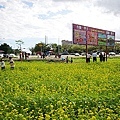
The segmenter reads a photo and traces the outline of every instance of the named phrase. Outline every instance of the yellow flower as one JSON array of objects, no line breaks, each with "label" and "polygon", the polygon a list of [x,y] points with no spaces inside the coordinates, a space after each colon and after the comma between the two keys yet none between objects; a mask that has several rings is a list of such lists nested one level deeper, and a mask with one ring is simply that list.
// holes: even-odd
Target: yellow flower
[{"label": "yellow flower", "polygon": [[50,115],[46,114],[45,115],[45,120],[49,120],[50,119]]},{"label": "yellow flower", "polygon": [[53,108],[54,107],[51,103],[50,107]]},{"label": "yellow flower", "polygon": [[109,117],[108,115],[107,120],[111,120],[110,115]]},{"label": "yellow flower", "polygon": [[68,116],[66,115],[63,116],[66,118],[68,118]]},{"label": "yellow flower", "polygon": [[93,117],[89,120],[96,120],[96,117],[95,116],[91,116]]}]

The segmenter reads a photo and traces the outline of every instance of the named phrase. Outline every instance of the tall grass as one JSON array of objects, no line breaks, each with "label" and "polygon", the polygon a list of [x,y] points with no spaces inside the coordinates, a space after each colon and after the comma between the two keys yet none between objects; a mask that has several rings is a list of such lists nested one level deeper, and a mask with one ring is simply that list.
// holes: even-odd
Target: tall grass
[{"label": "tall grass", "polygon": [[84,59],[74,59],[74,63],[67,63],[34,61],[28,62],[15,62],[16,66],[14,70],[10,70],[8,64],[5,71],[0,71],[0,113],[0,119],[3,120],[10,120],[8,119],[17,120],[47,120],[51,119],[58,120],[58,119],[65,120],[89,120],[87,119],[94,120],[120,120],[120,74],[119,76],[120,68],[120,59],[114,58],[115,59],[110,59],[106,62],[97,62],[93,63],[93,62],[87,64]]}]

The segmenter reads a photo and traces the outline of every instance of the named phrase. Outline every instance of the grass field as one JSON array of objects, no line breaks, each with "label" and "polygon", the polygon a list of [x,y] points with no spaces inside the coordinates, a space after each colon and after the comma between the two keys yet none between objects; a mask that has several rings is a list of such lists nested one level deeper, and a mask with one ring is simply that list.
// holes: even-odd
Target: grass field
[{"label": "grass field", "polygon": [[10,70],[8,63],[6,61],[6,70],[4,71],[0,70],[0,120],[120,120],[120,58],[111,58],[106,62],[102,63],[98,61],[98,62],[94,63],[92,62],[87,64],[84,59],[74,59],[75,62],[66,64],[66,63],[39,61],[24,62],[16,61],[15,64],[16,65],[14,70]]}]

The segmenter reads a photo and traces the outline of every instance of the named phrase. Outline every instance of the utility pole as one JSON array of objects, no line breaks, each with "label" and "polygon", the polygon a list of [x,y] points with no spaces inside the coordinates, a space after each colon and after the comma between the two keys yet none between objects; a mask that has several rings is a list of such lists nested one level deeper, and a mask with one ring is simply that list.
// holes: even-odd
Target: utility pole
[{"label": "utility pole", "polygon": [[20,48],[20,52],[22,52],[22,44],[23,44],[25,43],[21,40],[16,40],[16,42],[15,40],[16,44],[18,44]]},{"label": "utility pole", "polygon": [[22,56],[23,58],[22,53],[22,44],[23,44],[25,43],[21,40],[17,40],[15,41],[17,45],[18,44],[20,48],[20,60],[22,60]]},{"label": "utility pole", "polygon": [[45,45],[46,47],[47,36],[45,34]]},{"label": "utility pole", "polygon": [[59,54],[59,36],[58,38],[58,56]]}]

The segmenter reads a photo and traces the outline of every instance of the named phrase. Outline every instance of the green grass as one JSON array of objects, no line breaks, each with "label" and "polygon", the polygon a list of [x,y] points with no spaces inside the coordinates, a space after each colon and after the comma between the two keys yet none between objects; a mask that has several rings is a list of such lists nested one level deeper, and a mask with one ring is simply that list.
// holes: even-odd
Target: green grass
[{"label": "green grass", "polygon": [[93,63],[94,62],[89,63],[85,63],[85,59],[74,59],[75,62],[66,64],[66,63],[39,61],[23,62],[15,62],[15,70],[10,70],[9,66],[6,61],[6,70],[4,71],[1,70],[0,79],[0,120],[10,120],[8,119],[16,120],[39,120],[37,119],[44,120],[54,119],[69,120],[99,120],[120,120],[120,74],[119,76],[120,68],[120,58],[111,58],[106,62],[102,63],[98,61],[99,62]]}]

